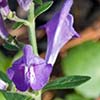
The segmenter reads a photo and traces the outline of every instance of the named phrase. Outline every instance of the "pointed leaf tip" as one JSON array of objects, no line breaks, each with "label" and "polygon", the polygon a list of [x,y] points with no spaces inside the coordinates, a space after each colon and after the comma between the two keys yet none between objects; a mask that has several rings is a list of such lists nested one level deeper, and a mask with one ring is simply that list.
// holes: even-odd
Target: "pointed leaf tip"
[{"label": "pointed leaf tip", "polygon": [[44,91],[58,89],[70,89],[75,88],[75,87],[80,85],[84,83],[89,80],[90,80],[90,77],[88,76],[67,76],[69,77],[64,77],[56,79],[57,80],[52,81],[49,83],[44,87]]},{"label": "pointed leaf tip", "polygon": [[44,3],[35,10],[35,18],[39,17],[38,16],[46,11],[52,6],[53,2],[54,1],[48,1]]}]

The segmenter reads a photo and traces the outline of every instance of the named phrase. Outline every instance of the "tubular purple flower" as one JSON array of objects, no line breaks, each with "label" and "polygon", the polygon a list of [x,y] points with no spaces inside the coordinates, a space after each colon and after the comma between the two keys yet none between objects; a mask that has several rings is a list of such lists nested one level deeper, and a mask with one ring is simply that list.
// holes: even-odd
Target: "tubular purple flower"
[{"label": "tubular purple flower", "polygon": [[22,7],[25,11],[29,10],[30,6],[32,2],[32,0],[17,0],[17,1],[21,8]]},{"label": "tubular purple flower", "polygon": [[46,30],[48,41],[47,53],[46,54],[45,60],[41,58],[34,55],[32,51],[32,47],[30,45],[26,45],[23,50],[23,56],[19,59],[13,63],[12,67],[8,69],[7,73],[9,78],[14,82],[18,90],[23,91],[25,91],[31,87],[34,90],[39,90],[43,88],[47,83],[49,78],[52,71],[53,66],[60,50],[64,45],[66,43],[75,36],[77,37],[79,36],[75,30],[74,31],[73,24],[73,17],[69,12],[73,2],[73,0],[67,0],[64,5],[64,6],[60,12],[56,13],[54,17],[46,24],[41,27],[41,28],[45,28]]},{"label": "tubular purple flower", "polygon": [[74,31],[73,24],[73,17],[69,12],[71,7],[73,3],[73,0],[67,0],[64,5],[61,11],[55,14],[55,16],[46,24],[41,27],[42,29],[43,27],[46,31],[48,40],[48,45],[47,49],[46,58],[45,58],[47,62],[53,66],[60,50],[65,44],[66,43],[75,36],[78,37],[79,37],[79,36],[75,30]]},{"label": "tubular purple flower", "polygon": [[7,31],[4,25],[3,19],[1,13],[0,16],[0,37],[4,39],[6,39],[9,33]]},{"label": "tubular purple flower", "polygon": [[3,12],[3,15],[7,16],[9,14],[10,10],[10,8],[9,8],[7,0],[0,0],[0,10],[2,14]]}]

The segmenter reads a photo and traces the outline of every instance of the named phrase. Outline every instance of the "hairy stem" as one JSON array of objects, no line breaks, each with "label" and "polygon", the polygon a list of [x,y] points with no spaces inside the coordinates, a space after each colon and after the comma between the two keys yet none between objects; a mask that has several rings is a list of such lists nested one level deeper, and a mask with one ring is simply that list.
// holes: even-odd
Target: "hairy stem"
[{"label": "hairy stem", "polygon": [[29,34],[29,39],[31,44],[33,48],[33,51],[35,55],[38,55],[37,44],[35,31],[35,26],[33,22],[31,25],[30,23],[29,30],[30,33]]},{"label": "hairy stem", "polygon": [[30,42],[33,48],[33,51],[35,55],[38,55],[37,44],[35,30],[35,26],[34,13],[34,3],[32,3],[32,5],[30,7],[28,19],[29,23],[30,23],[29,28],[29,36]]}]

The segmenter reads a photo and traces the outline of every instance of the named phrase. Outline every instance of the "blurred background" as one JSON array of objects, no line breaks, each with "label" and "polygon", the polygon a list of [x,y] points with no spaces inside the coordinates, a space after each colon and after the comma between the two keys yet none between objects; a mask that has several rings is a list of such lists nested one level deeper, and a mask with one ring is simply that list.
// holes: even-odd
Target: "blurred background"
[{"label": "blurred background", "polygon": [[[99,42],[100,36],[100,0],[74,0],[74,3],[72,7],[71,12],[73,14],[74,18],[74,27],[79,34],[80,34],[80,38],[75,38],[68,42],[61,50],[59,54],[58,58],[56,62],[51,76],[51,80],[62,76],[75,75],[86,75],[91,76],[92,79],[84,84],[74,89],[70,90],[64,90],[56,91],[58,90],[50,91],[49,91],[43,94],[43,100],[100,100],[100,52],[100,40]],[[61,9],[65,0],[53,0],[54,2],[53,6],[47,11],[41,15],[36,19],[36,31],[38,46],[39,53],[42,58],[43,56],[44,58],[47,45],[47,38],[45,32],[45,30],[39,30],[38,27],[44,24],[49,20],[51,19],[55,12],[56,12]],[[12,52],[6,49],[2,46],[3,42],[0,38],[0,70],[6,73],[6,69],[10,66],[13,61],[22,55],[22,51],[14,51]],[[16,30],[13,30],[12,27],[14,23],[6,19],[5,24],[10,34],[14,36],[16,35],[18,40],[25,43],[29,43],[28,38],[28,34],[27,27],[24,26]],[[10,7],[12,10],[17,12],[17,15],[21,18],[25,18],[26,20],[28,13],[22,10],[18,5],[16,1],[17,0],[8,0],[9,2]],[[2,99],[3,98],[2,100],[4,100],[1,93],[0,95]],[[43,0],[45,2],[50,0]],[[37,4],[36,7],[37,9]]]}]

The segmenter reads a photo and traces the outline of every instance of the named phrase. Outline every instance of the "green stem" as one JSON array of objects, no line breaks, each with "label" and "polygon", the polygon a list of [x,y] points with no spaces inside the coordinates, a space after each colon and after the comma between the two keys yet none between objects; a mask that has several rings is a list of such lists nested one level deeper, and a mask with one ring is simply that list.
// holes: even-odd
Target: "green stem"
[{"label": "green stem", "polygon": [[38,55],[37,44],[35,30],[35,26],[34,13],[34,3],[32,3],[30,7],[28,19],[29,23],[30,23],[29,28],[29,36],[30,42],[33,48],[33,51],[35,55]]},{"label": "green stem", "polygon": [[24,23],[24,25],[28,26],[29,24],[30,23],[26,20],[20,18],[16,16],[16,13],[12,12],[11,11],[7,17],[8,19],[16,22],[20,22]]},{"label": "green stem", "polygon": [[28,20],[31,24],[34,20],[33,21],[34,17],[34,3],[32,1],[32,3],[29,10]]},{"label": "green stem", "polygon": [[41,93],[42,95],[41,91],[42,90],[38,91],[38,95],[35,96],[34,100],[42,100]]},{"label": "green stem", "polygon": [[30,23],[29,30],[29,36],[30,42],[33,48],[33,51],[35,55],[38,55],[37,44],[35,31],[35,26],[33,22],[31,25]]}]

